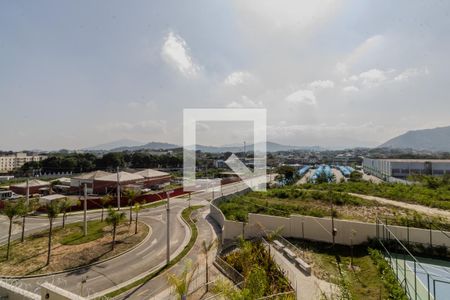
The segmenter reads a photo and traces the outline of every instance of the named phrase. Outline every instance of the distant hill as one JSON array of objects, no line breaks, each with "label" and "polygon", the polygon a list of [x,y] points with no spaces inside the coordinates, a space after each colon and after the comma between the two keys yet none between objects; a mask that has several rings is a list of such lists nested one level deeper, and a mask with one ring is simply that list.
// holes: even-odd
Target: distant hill
[{"label": "distant hill", "polygon": [[[154,150],[168,150],[183,147],[175,144],[159,142],[152,142],[145,144],[129,140],[120,140],[110,143],[104,144],[89,148],[82,149],[86,151],[112,151],[116,152],[125,151]],[[203,152],[217,153],[226,152],[243,152],[243,145],[233,144],[235,145],[217,146],[196,145],[196,150],[199,150]],[[272,142],[267,142],[266,147],[268,152],[286,151],[295,150],[311,150],[318,151],[323,149],[317,146],[309,147],[288,146]],[[246,151],[253,151],[253,145],[251,144],[246,146]]]},{"label": "distant hill", "polygon": [[440,152],[450,152],[450,126],[446,127],[442,127],[431,129],[409,131],[406,133],[394,138],[379,146],[379,148],[390,148],[407,149],[424,150]]},{"label": "distant hill", "polygon": [[[234,153],[239,152],[243,152],[244,148],[243,144],[239,145],[221,146],[222,147],[214,146],[196,145],[196,150],[199,150],[203,152],[217,153],[226,152],[232,152]],[[266,144],[266,151],[269,152],[287,151],[296,150],[324,150],[318,146],[308,147],[304,147],[284,145],[268,141]],[[255,145],[251,144],[246,146],[246,151],[253,151],[254,146]]]},{"label": "distant hill", "polygon": [[180,148],[180,146],[174,144],[159,142],[152,142],[145,144],[136,146],[132,146],[120,147],[112,149],[112,151],[129,151],[148,150],[168,150],[178,148]]},{"label": "distant hill", "polygon": [[88,151],[108,151],[121,147],[134,147],[142,145],[143,143],[128,139],[121,139],[119,140],[113,141],[111,142],[98,145],[92,147],[88,147],[81,150]]}]

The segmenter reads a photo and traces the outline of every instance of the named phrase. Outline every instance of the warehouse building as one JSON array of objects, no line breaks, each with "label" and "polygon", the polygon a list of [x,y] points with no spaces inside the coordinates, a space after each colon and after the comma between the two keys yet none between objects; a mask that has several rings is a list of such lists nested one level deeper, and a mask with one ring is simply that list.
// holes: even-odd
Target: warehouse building
[{"label": "warehouse building", "polygon": [[[28,183],[29,193],[30,195],[35,194],[48,194],[49,192],[50,186],[50,182],[43,181],[35,179],[31,180],[30,179]],[[27,191],[27,183],[25,182],[21,182],[23,183],[15,184],[10,186],[10,190],[14,192],[15,193],[22,195],[26,195]]]},{"label": "warehouse building", "polygon": [[113,174],[108,172],[102,171],[93,171],[93,172],[82,174],[78,176],[71,178],[70,186],[75,190],[73,191],[79,191],[79,192],[84,188],[84,184],[86,184],[88,194],[89,193],[90,194],[94,193],[94,183],[96,179],[107,176]]},{"label": "warehouse building", "polygon": [[445,174],[450,174],[450,160],[435,160],[413,159],[377,159],[363,158],[363,168],[364,172],[375,176],[386,181],[392,181],[391,178],[406,179],[412,175],[423,175],[442,176]]}]

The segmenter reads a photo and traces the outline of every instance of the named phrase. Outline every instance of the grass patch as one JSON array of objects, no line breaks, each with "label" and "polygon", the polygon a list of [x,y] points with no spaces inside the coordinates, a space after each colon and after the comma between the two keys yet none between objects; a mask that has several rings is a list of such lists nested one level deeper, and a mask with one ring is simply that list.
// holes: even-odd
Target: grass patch
[{"label": "grass patch", "polygon": [[357,182],[348,181],[348,182],[336,184],[337,183],[323,184],[306,184],[302,185],[302,188],[320,190],[332,190],[337,192],[356,193],[380,197],[405,202],[423,205],[425,206],[438,208],[446,210],[450,210],[450,185],[444,184],[437,186],[430,186],[418,183],[418,184],[409,185],[397,183],[383,183],[377,184],[365,181]]},{"label": "grass patch", "polygon": [[105,232],[104,228],[108,225],[104,222],[98,221],[88,221],[88,231],[86,236],[84,236],[84,228],[82,223],[70,224],[66,225],[65,232],[61,234],[59,241],[62,245],[77,245],[93,241],[98,239],[104,236]]},{"label": "grass patch", "polygon": [[18,239],[11,243],[11,257],[9,261],[5,261],[6,251],[6,245],[0,246],[0,274],[4,276],[19,276],[43,274],[64,271],[104,260],[117,255],[133,247],[144,239],[148,234],[148,227],[140,222],[138,225],[138,234],[134,234],[134,225],[130,227],[124,224],[118,227],[116,248],[113,252],[111,249],[111,227],[104,222],[96,221],[88,221],[88,234],[85,238],[83,235],[83,223],[68,224],[64,229],[60,227],[54,229],[52,237],[52,252],[50,265],[46,266],[48,239],[48,230],[47,230],[28,236],[22,244]]},{"label": "grass patch", "polygon": [[351,250],[349,246],[336,245],[332,248],[330,244],[298,240],[291,239],[291,242],[300,248],[305,250],[306,259],[313,267],[315,275],[319,278],[338,285],[341,290],[341,297],[344,299],[362,299],[367,300],[390,299],[397,299],[395,298],[389,298],[390,293],[384,283],[376,265],[369,254],[367,246],[360,245],[354,246],[353,253],[353,268],[350,267],[351,257]]},{"label": "grass patch", "polygon": [[191,249],[195,243],[198,235],[198,230],[194,222],[190,217],[193,212],[198,209],[202,208],[204,206],[192,206],[187,208],[182,211],[182,216],[183,220],[187,223],[191,230],[192,234],[190,239],[188,243],[179,255],[178,255],[166,265],[160,269],[126,286],[109,293],[97,299],[109,298],[113,298],[130,290],[138,287],[144,284],[163,273],[181,260]]},{"label": "grass patch", "polygon": [[155,208],[161,206],[166,205],[167,201],[168,200],[162,200],[154,202],[153,202],[145,204],[144,203],[141,207],[145,209],[151,208]]},{"label": "grass patch", "polygon": [[[244,195],[238,196],[223,201],[218,205],[227,219],[244,222],[248,221],[248,213],[264,214],[277,216],[288,217],[293,214],[317,217],[331,217],[331,213],[336,219],[352,220],[375,223],[377,216],[388,219],[390,225],[395,225],[416,227],[421,228],[429,228],[431,222],[435,228],[448,229],[450,225],[438,217],[424,217],[412,210],[384,204],[377,204],[377,202],[363,199],[339,192],[309,190],[305,190],[294,187],[286,187],[282,188],[271,189],[266,192],[250,192]],[[333,210],[331,210],[331,203],[333,203]]]}]

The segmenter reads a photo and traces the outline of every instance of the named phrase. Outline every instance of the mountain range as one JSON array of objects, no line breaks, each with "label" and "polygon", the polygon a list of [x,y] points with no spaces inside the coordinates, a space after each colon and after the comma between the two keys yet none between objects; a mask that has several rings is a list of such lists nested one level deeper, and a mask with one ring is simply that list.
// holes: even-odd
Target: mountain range
[{"label": "mountain range", "polygon": [[[174,144],[159,142],[140,143],[132,140],[123,139],[82,149],[84,151],[116,151],[114,152],[127,151],[152,150],[169,150],[179,148],[183,147],[182,146]],[[197,145],[196,144],[195,149],[204,152],[216,153],[227,152],[242,152],[244,149],[243,145],[234,144],[232,145],[217,146]],[[272,142],[266,142],[266,148],[268,152],[286,151],[293,150],[312,150],[316,151],[325,150],[322,148],[317,146],[307,147],[303,147],[284,145]],[[254,147],[252,144],[246,146],[246,151],[252,151]],[[193,146],[188,146],[187,148],[193,149]]]},{"label": "mountain range", "polygon": [[380,148],[391,148],[404,149],[425,150],[439,152],[450,152],[450,126],[446,127],[440,127],[432,129],[426,129],[409,131],[401,135],[391,139],[378,147]]},{"label": "mountain range", "polygon": [[[421,150],[439,152],[450,152],[450,126],[430,129],[412,130],[391,139],[376,148],[407,149]],[[169,150],[183,147],[175,144],[160,142],[154,142],[144,143],[126,139],[119,140],[83,149],[85,151],[128,151],[151,150]],[[204,152],[218,153],[221,152],[242,152],[244,148],[242,144],[230,144],[221,146],[196,145],[195,149]],[[271,152],[295,150],[301,150],[320,151],[326,149],[319,146],[295,146],[285,145],[268,141],[266,145],[267,151]],[[253,151],[253,145],[249,144],[246,148],[247,151]],[[193,146],[188,146],[188,148],[193,149]]]}]

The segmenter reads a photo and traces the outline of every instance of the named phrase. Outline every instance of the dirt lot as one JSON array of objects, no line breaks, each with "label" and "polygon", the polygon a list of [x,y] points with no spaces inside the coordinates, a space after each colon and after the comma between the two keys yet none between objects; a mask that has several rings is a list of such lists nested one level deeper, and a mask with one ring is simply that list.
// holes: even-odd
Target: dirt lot
[{"label": "dirt lot", "polygon": [[13,242],[11,248],[11,257],[9,261],[5,261],[6,253],[6,246],[0,247],[0,275],[11,276],[41,274],[65,270],[100,261],[111,257],[121,253],[137,244],[145,238],[149,231],[146,225],[139,223],[138,230],[138,234],[134,234],[134,224],[129,227],[127,223],[119,226],[116,238],[116,246],[113,252],[111,245],[112,238],[110,226],[105,225],[100,228],[101,233],[99,238],[91,241],[79,244],[61,244],[61,241],[67,240],[68,234],[74,234],[67,231],[81,230],[80,226],[76,227],[74,226],[64,229],[59,228],[54,231],[51,260],[50,266],[45,266],[47,258],[48,231],[36,234],[30,237],[22,244],[17,241]]}]

